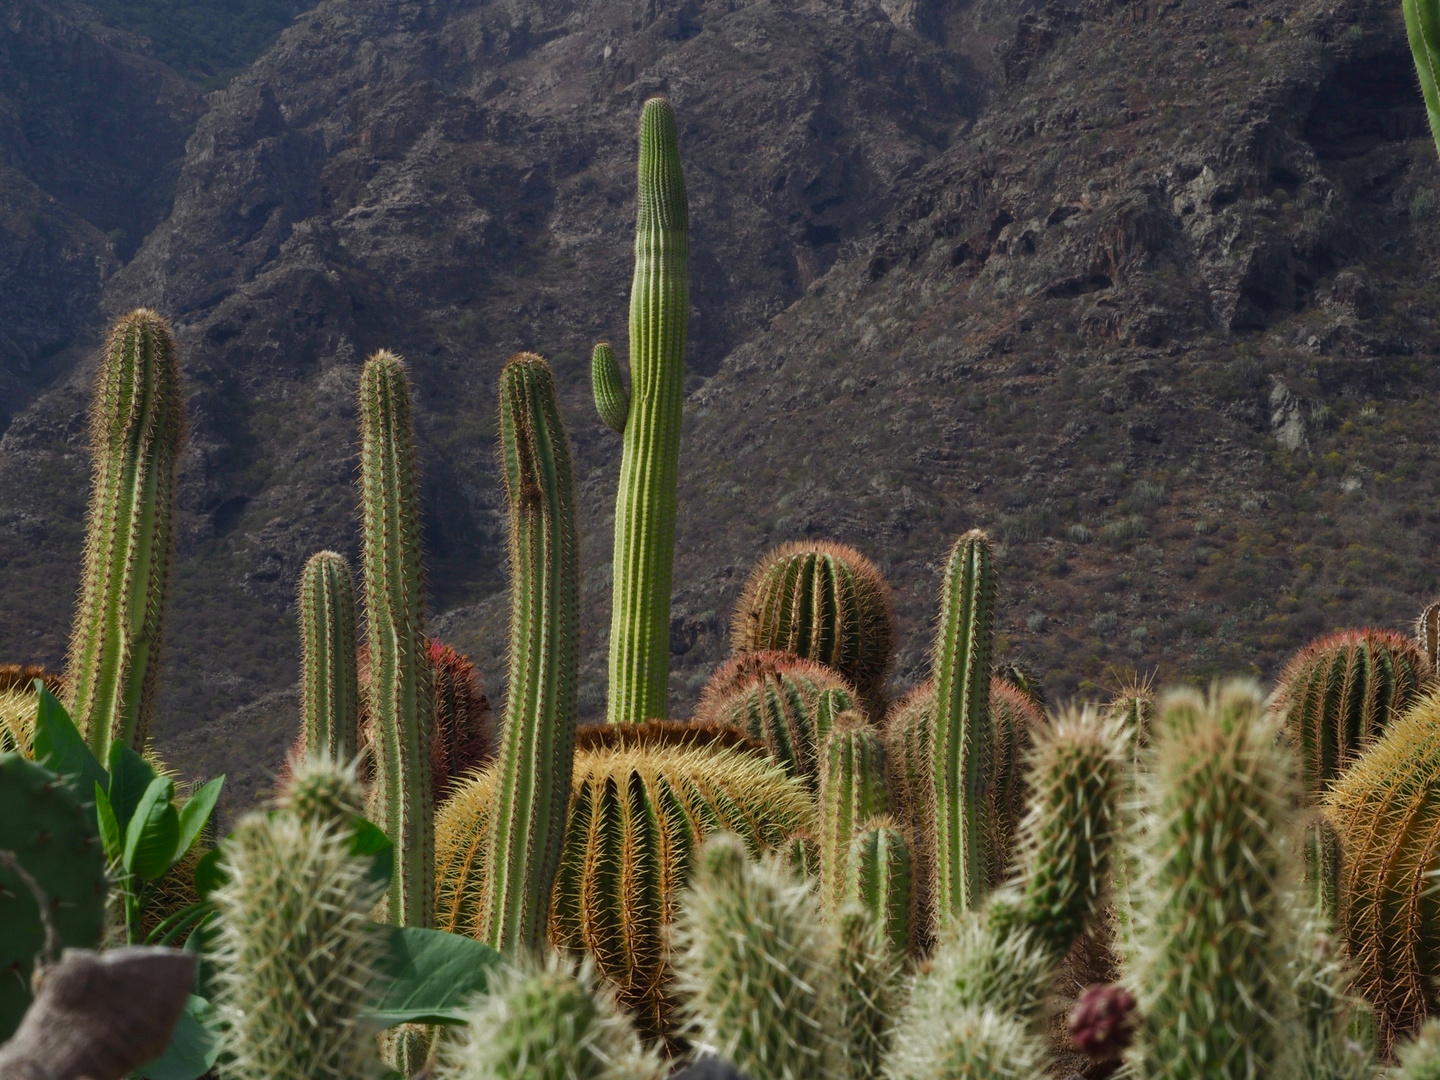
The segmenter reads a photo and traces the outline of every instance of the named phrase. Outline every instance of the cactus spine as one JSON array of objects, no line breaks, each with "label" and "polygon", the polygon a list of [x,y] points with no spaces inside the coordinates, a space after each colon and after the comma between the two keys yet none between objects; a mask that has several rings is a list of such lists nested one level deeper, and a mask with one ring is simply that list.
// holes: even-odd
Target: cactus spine
[{"label": "cactus spine", "polygon": [[1379,1051],[1388,1054],[1397,1038],[1414,1032],[1437,1003],[1435,979],[1440,973],[1440,896],[1433,886],[1440,841],[1440,694],[1431,693],[1391,726],[1333,786],[1326,799],[1325,816],[1337,833],[1343,850],[1340,919],[1354,963],[1355,989],[1375,1005]]},{"label": "cactus spine", "polygon": [[850,847],[844,898],[846,904],[857,904],[866,910],[897,955],[905,955],[910,946],[910,861],[909,848],[902,834],[891,818],[880,816],[870,820],[854,837]]},{"label": "cactus spine", "polygon": [[1244,682],[1230,682],[1204,696],[1192,690],[1171,691],[1162,699],[1151,772],[1146,777],[1136,855],[1142,871],[1135,898],[1135,937],[1131,970],[1142,1016],[1138,1074],[1157,1080],[1238,1080],[1270,1075],[1278,1067],[1294,991],[1283,983],[1286,963],[1295,946],[1289,858],[1285,843],[1295,801],[1290,763],[1264,710],[1259,688]]},{"label": "cactus spine", "polygon": [[542,357],[522,352],[511,358],[501,373],[500,404],[501,463],[510,511],[511,621],[508,689],[486,880],[480,907],[481,939],[505,953],[539,949],[547,921],[551,889],[559,863],[571,786],[577,714],[579,563],[571,460],[550,371]]},{"label": "cactus spine", "polygon": [[851,546],[826,542],[796,542],[776,548],[760,560],[746,584],[732,616],[731,641],[736,654],[774,650],[790,652],[834,668],[852,682],[874,711],[879,711],[880,695],[889,664],[894,633],[893,602],[888,584],[872,562]]},{"label": "cactus spine", "polygon": [[352,575],[347,561],[336,552],[324,551],[311,555],[302,572],[299,605],[302,651],[301,693],[303,742],[307,754],[322,754],[341,762],[358,754],[358,726],[360,709],[356,659],[356,611]]},{"label": "cactus spine", "polygon": [[119,741],[137,749],[144,744],[158,685],[158,666],[173,548],[172,522],[175,481],[183,434],[183,410],[177,347],[167,322],[157,312],[141,308],[124,315],[113,327],[102,356],[90,417],[93,480],[87,519],[83,578],[67,656],[67,707],[98,761],[107,761],[111,743]]},{"label": "cactus spine", "polygon": [[1409,41],[1427,111],[1433,138],[1440,150],[1440,89],[1436,89],[1440,81],[1440,5],[1434,0],[1401,0]]},{"label": "cactus spine", "polygon": [[935,885],[940,918],[978,908],[987,890],[985,791],[993,733],[990,714],[991,642],[996,583],[989,537],[978,529],[962,535],[951,550],[945,574],[939,629],[934,653],[935,713],[930,766],[936,801],[936,835]]},{"label": "cactus spine", "polygon": [[632,392],[623,425],[623,448],[615,518],[612,625],[610,638],[608,720],[613,723],[666,719],[669,664],[669,621],[676,515],[676,496],[689,300],[688,269],[688,208],[673,111],[663,98],[647,100],[640,120],[635,267],[631,296],[630,335]]},{"label": "cactus spine", "polygon": [[841,1037],[850,1080],[882,1080],[884,1059],[891,1043],[891,1024],[901,991],[901,965],[897,954],[868,911],[861,907],[848,906],[840,911],[835,921],[835,964],[837,993],[836,1028]]},{"label": "cactus spine", "polygon": [[335,820],[302,820],[289,812],[250,817],[239,826],[223,847],[228,880],[211,895],[218,915],[214,957],[218,987],[217,1008],[226,1025],[225,1048],[232,1057],[221,1074],[236,1080],[291,1080],[300,1076],[322,1080],[353,1080],[376,1073],[375,1045],[365,1026],[364,1012],[371,1003],[385,940],[368,917],[383,888],[368,879],[368,860],[352,855],[349,829]]},{"label": "cactus spine", "polygon": [[395,867],[387,897],[390,922],[428,928],[433,916],[433,793],[430,786],[431,683],[424,638],[418,476],[408,377],[402,359],[383,349],[367,359],[362,372],[359,399],[361,426],[361,475],[367,632],[370,661],[369,707],[376,755],[377,821],[395,845]]},{"label": "cactus spine", "polygon": [[607,341],[594,345],[591,365],[592,387],[597,410],[603,422],[617,434],[624,435],[629,410],[629,396],[623,382],[618,362],[612,347]]},{"label": "cactus spine", "polygon": [[818,817],[822,899],[831,914],[838,910],[845,892],[851,845],[857,831],[874,816],[887,810],[884,776],[883,744],[879,733],[868,726],[858,713],[841,713],[825,742],[820,784]]}]

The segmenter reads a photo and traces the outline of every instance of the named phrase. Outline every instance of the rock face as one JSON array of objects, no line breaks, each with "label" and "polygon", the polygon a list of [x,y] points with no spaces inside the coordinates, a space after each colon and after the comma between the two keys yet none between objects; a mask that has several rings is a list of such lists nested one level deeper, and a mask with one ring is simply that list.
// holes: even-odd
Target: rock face
[{"label": "rock face", "polygon": [[[474,655],[490,690],[504,682],[504,518],[493,462],[495,376],[521,347],[547,354],[563,387],[581,483],[585,581],[585,712],[602,712],[610,534],[618,445],[594,414],[585,380],[590,343],[608,337],[624,352],[633,206],[634,121],[644,97],[665,92],[677,106],[692,207],[692,337],[672,641],[674,710],[682,716],[725,646],[723,626],[752,561],[775,542],[823,535],[867,550],[896,583],[903,636],[893,689],[923,677],[941,561],[952,536],[976,524],[993,529],[1005,578],[999,654],[1026,657],[1057,693],[1085,692],[1130,665],[1172,675],[1271,670],[1311,633],[1344,622],[1403,623],[1434,583],[1433,386],[1440,178],[1397,12],[1381,0],[997,4],[932,1],[449,3],[325,0],[212,103],[189,139],[171,213],[104,289],[103,312],[149,303],[174,317],[187,358],[191,420],[160,748],[185,769],[265,769],[217,734],[245,726],[247,747],[284,747],[296,662],[291,598],[302,559],[320,546],[356,552],[354,381],[364,354],[383,345],[408,355],[418,391],[433,632]],[[0,444],[0,655],[57,661],[73,592],[83,487],[84,367],[16,418]]]}]

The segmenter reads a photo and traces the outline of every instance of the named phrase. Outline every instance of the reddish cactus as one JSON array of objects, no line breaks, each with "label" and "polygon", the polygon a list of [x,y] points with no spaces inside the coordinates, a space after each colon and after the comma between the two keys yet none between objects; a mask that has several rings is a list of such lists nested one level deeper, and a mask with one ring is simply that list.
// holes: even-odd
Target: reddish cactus
[{"label": "reddish cactus", "polygon": [[1130,1044],[1134,1033],[1134,1010],[1137,1002],[1132,994],[1117,984],[1099,984],[1089,986],[1080,995],[1068,1015],[1068,1028],[1074,1049],[1097,1061],[1116,1060]]},{"label": "reddish cactus", "polygon": [[436,639],[428,639],[427,655],[432,666],[434,694],[434,726],[431,739],[431,769],[433,790],[439,795],[447,792],[450,786],[472,770],[493,757],[495,753],[490,704],[482,689],[478,673],[469,658]]}]

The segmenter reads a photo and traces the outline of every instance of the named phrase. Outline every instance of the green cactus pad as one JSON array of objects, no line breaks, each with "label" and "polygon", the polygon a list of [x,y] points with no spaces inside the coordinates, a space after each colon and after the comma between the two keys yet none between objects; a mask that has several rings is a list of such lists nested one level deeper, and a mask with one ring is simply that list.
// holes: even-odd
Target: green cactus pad
[{"label": "green cactus pad", "polygon": [[[54,926],[63,947],[92,948],[98,944],[103,928],[107,886],[105,859],[91,809],[81,805],[67,785],[52,772],[13,753],[0,755],[0,850],[11,852],[47,897]],[[36,956],[45,948],[46,932],[32,891],[11,869],[0,864],[0,974],[0,1043],[12,1035],[29,1003],[30,978]]]}]

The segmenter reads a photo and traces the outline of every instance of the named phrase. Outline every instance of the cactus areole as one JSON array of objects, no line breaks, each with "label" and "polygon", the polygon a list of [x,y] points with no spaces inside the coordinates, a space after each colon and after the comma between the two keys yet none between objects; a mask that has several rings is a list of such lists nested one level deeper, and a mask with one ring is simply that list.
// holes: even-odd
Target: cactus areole
[{"label": "cactus areole", "polygon": [[623,448],[615,517],[612,626],[610,639],[608,720],[615,724],[666,718],[669,666],[669,621],[676,515],[676,495],[689,297],[688,276],[688,207],[673,113],[666,100],[654,98],[646,102],[641,116],[635,261],[629,325],[631,393],[623,430]]}]

